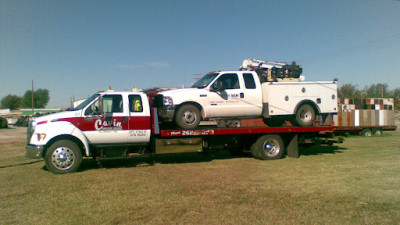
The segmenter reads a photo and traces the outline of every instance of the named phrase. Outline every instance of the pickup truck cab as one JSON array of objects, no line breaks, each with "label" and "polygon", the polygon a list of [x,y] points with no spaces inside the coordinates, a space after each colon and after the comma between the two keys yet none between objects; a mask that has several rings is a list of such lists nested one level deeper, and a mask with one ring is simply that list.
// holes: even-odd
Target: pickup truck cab
[{"label": "pickup truck cab", "polygon": [[275,126],[280,125],[286,120],[290,119],[295,125],[304,126],[312,126],[315,120],[317,115],[337,114],[337,85],[335,81],[331,82],[267,82],[261,83],[258,74],[254,71],[221,71],[207,74],[195,83],[189,88],[179,89],[160,92],[155,98],[155,103],[158,105],[160,116],[163,121],[170,122],[174,121],[178,126],[184,129],[192,129],[198,126],[202,120],[219,119],[264,118],[264,122],[268,125]]}]

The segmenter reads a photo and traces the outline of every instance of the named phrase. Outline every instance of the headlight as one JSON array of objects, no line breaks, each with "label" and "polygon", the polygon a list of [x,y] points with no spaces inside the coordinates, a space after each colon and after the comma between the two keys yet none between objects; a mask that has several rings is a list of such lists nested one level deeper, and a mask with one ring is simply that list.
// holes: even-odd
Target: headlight
[{"label": "headlight", "polygon": [[28,143],[29,143],[32,136],[35,130],[37,122],[36,124],[36,121],[30,121],[27,129],[27,139]]},{"label": "headlight", "polygon": [[36,127],[37,123],[36,121],[31,121],[30,126],[32,131],[33,130],[34,131]]},{"label": "headlight", "polygon": [[166,106],[173,105],[173,99],[172,98],[168,96],[164,96],[163,100],[163,104]]}]

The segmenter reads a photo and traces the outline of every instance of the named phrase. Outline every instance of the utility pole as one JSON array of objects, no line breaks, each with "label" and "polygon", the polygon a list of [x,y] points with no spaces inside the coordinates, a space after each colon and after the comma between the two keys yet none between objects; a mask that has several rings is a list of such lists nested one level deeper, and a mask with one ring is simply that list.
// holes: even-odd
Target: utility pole
[{"label": "utility pole", "polygon": [[34,80],[32,80],[32,118],[34,115]]},{"label": "utility pole", "polygon": [[200,75],[202,74],[199,73],[198,73],[193,74],[197,77],[193,78],[197,81],[200,79]]}]

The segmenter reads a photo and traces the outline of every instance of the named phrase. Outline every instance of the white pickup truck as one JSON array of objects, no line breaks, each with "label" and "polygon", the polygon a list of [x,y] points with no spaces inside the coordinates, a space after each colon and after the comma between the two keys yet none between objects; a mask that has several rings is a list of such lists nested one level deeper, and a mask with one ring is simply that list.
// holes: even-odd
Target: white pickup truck
[{"label": "white pickup truck", "polygon": [[207,74],[195,83],[189,88],[172,90],[161,92],[154,97],[154,102],[159,106],[159,115],[164,122],[170,122],[174,121],[178,126],[184,129],[192,129],[198,126],[201,121],[212,119],[222,119],[263,118],[265,123],[270,126],[280,126],[284,121],[289,120],[296,126],[313,126],[315,120],[318,115],[324,116],[330,114],[337,114],[337,81],[313,82],[296,81],[284,82],[268,82],[261,83],[258,74],[254,71],[220,71]]}]

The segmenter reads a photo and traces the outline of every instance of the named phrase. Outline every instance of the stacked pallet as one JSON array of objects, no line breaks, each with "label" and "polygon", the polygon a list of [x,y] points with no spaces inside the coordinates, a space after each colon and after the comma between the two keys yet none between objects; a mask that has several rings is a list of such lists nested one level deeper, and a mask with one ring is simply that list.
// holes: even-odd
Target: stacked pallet
[{"label": "stacked pallet", "polygon": [[394,126],[394,100],[391,98],[373,98],[361,99],[345,98],[343,99],[338,99],[338,115],[334,117],[334,121],[336,126],[343,127],[366,127],[389,126]]}]

